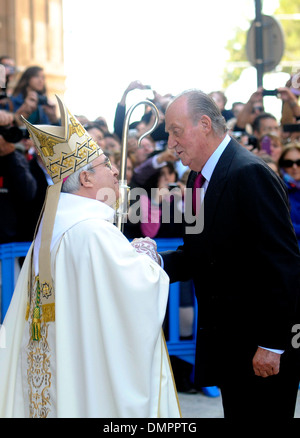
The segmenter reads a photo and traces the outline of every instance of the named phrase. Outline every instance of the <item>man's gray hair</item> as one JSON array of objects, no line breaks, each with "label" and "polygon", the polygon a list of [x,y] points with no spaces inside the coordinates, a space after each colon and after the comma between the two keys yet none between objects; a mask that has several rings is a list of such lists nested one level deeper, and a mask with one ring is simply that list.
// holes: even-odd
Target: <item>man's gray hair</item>
[{"label": "man's gray hair", "polygon": [[197,124],[203,115],[207,115],[211,120],[212,124],[212,128],[217,135],[222,135],[227,132],[226,122],[214,100],[212,98],[202,91],[197,89],[191,89],[183,92],[176,96],[170,104],[179,98],[185,96],[187,100],[189,115],[193,123]]},{"label": "man's gray hair", "polygon": [[62,187],[61,192],[72,194],[77,192],[80,188],[80,173],[83,171],[89,171],[93,173],[95,173],[95,171],[92,166],[92,163],[90,162],[70,175],[63,184]]}]

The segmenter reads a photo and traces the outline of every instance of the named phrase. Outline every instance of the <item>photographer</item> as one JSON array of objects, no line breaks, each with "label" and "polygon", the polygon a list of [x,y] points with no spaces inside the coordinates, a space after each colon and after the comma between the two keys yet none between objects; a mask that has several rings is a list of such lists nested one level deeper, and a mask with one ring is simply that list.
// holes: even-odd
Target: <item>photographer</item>
[{"label": "photographer", "polygon": [[[291,123],[299,119],[300,115],[300,108],[297,97],[300,89],[294,89],[287,85],[287,86],[278,88],[274,90],[264,90],[263,87],[259,87],[251,96],[238,115],[234,131],[247,131],[251,130],[250,134],[257,136],[257,132],[255,132],[255,122],[264,111],[263,100],[264,96],[273,96],[276,98],[281,99],[283,107],[282,110],[282,115],[281,124]],[[272,122],[272,130],[279,131],[278,123]],[[289,118],[287,121],[286,117],[287,109],[288,111]],[[276,120],[272,114],[268,121],[272,118]],[[283,139],[287,136],[285,133]]]},{"label": "photographer", "polygon": [[[1,212],[0,219],[0,243],[5,243],[28,240],[26,226],[25,226],[27,211],[26,207],[36,194],[37,186],[35,179],[30,172],[28,164],[23,154],[16,149],[14,144],[5,140],[4,136],[0,134],[0,208]],[[13,115],[4,111],[0,111],[0,125],[1,131],[4,135],[6,129],[8,130],[13,120]]]},{"label": "photographer", "polygon": [[250,97],[241,110],[237,115],[236,126],[234,127],[234,131],[246,131],[250,134],[253,133],[252,129],[252,125],[255,119],[260,113],[264,112],[262,89],[260,86]]},{"label": "photographer", "polygon": [[298,102],[298,97],[300,94],[300,88],[295,88],[288,86],[283,88],[281,92],[281,97],[283,101],[282,113],[282,117],[281,122],[283,129],[282,136],[283,140],[287,145],[291,142],[300,140],[300,126],[298,125],[300,122],[300,106]]},{"label": "photographer", "polygon": [[300,106],[299,106],[297,97],[291,88],[287,87],[281,87],[283,88],[278,88],[278,91],[283,102],[283,106],[286,103],[289,107],[291,111],[293,119],[290,121],[295,121],[300,118]]},{"label": "photographer", "polygon": [[20,127],[23,123],[20,118],[20,114],[32,123],[37,124],[58,124],[58,120],[56,114],[56,107],[48,101],[46,91],[45,77],[43,69],[37,66],[33,66],[26,69],[21,76],[10,98],[11,105],[4,108],[8,111],[12,111],[15,115],[15,121]]},{"label": "photographer", "polygon": [[[128,93],[134,90],[149,90],[151,89],[149,85],[143,85],[140,81],[136,80],[131,82],[125,90],[122,95],[121,99],[117,105],[114,121],[114,133],[118,136],[121,141],[122,137],[122,133],[124,121],[126,113],[126,101]],[[159,121],[158,125],[155,130],[151,134],[151,136],[155,142],[159,142],[166,143],[168,136],[165,131],[164,116],[165,109],[172,95],[167,95],[163,96],[152,90],[154,97],[151,101],[156,105],[159,112]],[[139,122],[133,122],[130,126],[130,128],[135,128],[139,125],[144,125],[143,128],[144,132],[151,126],[153,125],[153,115],[152,111],[147,111],[147,109],[145,113]]]}]

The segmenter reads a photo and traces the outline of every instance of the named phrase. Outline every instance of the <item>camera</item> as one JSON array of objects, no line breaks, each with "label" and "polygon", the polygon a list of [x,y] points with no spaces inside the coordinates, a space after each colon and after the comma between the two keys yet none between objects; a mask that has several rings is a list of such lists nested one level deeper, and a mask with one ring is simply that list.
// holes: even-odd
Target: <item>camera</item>
[{"label": "camera", "polygon": [[234,131],[233,130],[232,135],[235,139],[236,140],[239,142],[243,136],[248,136],[247,132],[243,131]]},{"label": "camera", "polygon": [[286,132],[291,132],[289,133],[296,132],[300,132],[300,124],[286,124],[284,125],[283,126],[283,131]]},{"label": "camera", "polygon": [[244,139],[243,145],[248,146],[252,146],[252,149],[256,149],[258,146],[258,142],[256,137],[248,134],[246,131],[233,131],[232,133],[232,137],[237,141],[240,143],[243,137],[246,137],[246,139]]},{"label": "camera", "polygon": [[277,89],[271,90],[269,90],[263,89],[262,94],[264,96],[276,96],[278,95],[278,91]]},{"label": "camera", "polygon": [[15,126],[7,127],[0,126],[0,133],[6,142],[11,143],[17,143],[23,139],[27,139],[29,138],[29,134],[26,128],[20,128]]},{"label": "camera", "polygon": [[8,96],[7,95],[5,90],[4,89],[2,90],[1,88],[0,93],[0,100],[7,99]]},{"label": "camera", "polygon": [[179,187],[177,183],[169,183],[168,186],[169,191],[170,191],[175,188],[175,189],[179,189]]},{"label": "camera", "polygon": [[251,135],[249,135],[248,140],[248,146],[252,146],[254,150],[258,148],[258,140],[255,136]]},{"label": "camera", "polygon": [[41,95],[39,95],[38,100],[38,105],[48,105],[48,103],[47,96]]}]

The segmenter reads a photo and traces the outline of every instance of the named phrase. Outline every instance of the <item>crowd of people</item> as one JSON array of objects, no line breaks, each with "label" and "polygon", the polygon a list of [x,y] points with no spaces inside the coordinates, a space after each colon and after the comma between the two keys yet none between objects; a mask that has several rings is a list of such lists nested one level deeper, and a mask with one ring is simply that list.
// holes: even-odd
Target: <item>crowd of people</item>
[{"label": "crowd of people", "polygon": [[[0,243],[32,239],[47,186],[51,181],[40,160],[24,127],[21,115],[34,124],[59,124],[55,104],[48,98],[44,69],[38,66],[30,66],[20,76],[13,89],[9,87],[16,75],[14,60],[7,56],[1,56],[0,62],[6,69],[6,89],[3,88],[0,103],[0,120],[1,132],[6,132],[1,137],[1,203],[6,213],[2,217]],[[129,238],[146,236],[153,237],[181,237],[182,233],[179,221],[173,221],[177,211],[182,214],[185,187],[189,171],[188,167],[182,165],[175,153],[166,148],[168,136],[165,131],[164,114],[172,95],[161,95],[154,91],[154,102],[159,111],[159,122],[157,128],[138,145],[138,138],[153,125],[153,112],[148,107],[140,121],[131,123],[128,137],[126,175],[127,184],[132,188],[140,187],[146,190],[140,200],[140,221],[130,221],[130,210],[124,233]],[[279,122],[273,114],[264,111],[262,88],[258,90],[250,96],[248,102],[235,102],[230,109],[226,109],[226,94],[222,91],[213,91],[209,94],[219,107],[226,121],[229,132],[242,146],[261,156],[286,183],[290,195],[292,220],[299,240],[300,215],[299,186],[299,164],[297,159],[291,160],[290,156],[298,158],[300,135],[299,131],[300,107],[298,103],[299,90],[290,81],[283,87],[278,89],[278,96],[282,101],[282,116]],[[81,115],[77,115],[78,119],[115,165],[120,166],[123,127],[126,111],[126,97],[133,90],[147,87],[139,81],[133,81],[127,87],[116,106],[113,132],[110,132],[104,116],[92,121]],[[162,205],[168,203],[171,216],[168,224],[162,220]],[[11,128],[21,128],[23,136],[17,142],[8,135],[16,132]]]},{"label": "crowd of people", "polygon": [[[2,90],[0,105],[0,194],[1,215],[0,243],[32,240],[44,201],[47,188],[52,182],[24,127],[21,115],[34,125],[60,125],[55,106],[48,97],[44,69],[38,66],[30,66],[16,79],[14,60],[7,56],[1,56],[0,62],[6,69],[6,88]],[[139,201],[140,220],[136,221],[133,215],[137,210],[132,200],[129,210],[128,218],[124,228],[124,235],[130,239],[140,237],[183,237],[182,220],[176,220],[183,214],[185,190],[190,169],[181,162],[173,149],[167,149],[168,135],[165,129],[165,111],[173,95],[161,95],[154,90],[154,102],[159,112],[159,123],[155,130],[143,139],[138,148],[138,138],[153,125],[153,112],[148,107],[140,121],[131,123],[128,134],[126,177],[127,183],[131,189],[143,188]],[[262,158],[285,183],[289,197],[292,222],[300,245],[300,106],[298,102],[300,87],[295,87],[295,81],[290,81],[277,90],[277,96],[282,102],[282,112],[280,120],[264,110],[263,89],[260,88],[252,94],[247,102],[235,102],[230,109],[226,108],[226,91],[211,91],[210,96],[220,109],[225,120],[229,134],[239,142],[241,146]],[[123,125],[127,108],[126,103],[127,95],[133,90],[147,87],[139,81],[133,81],[128,85],[116,107],[113,131],[109,130],[105,117],[99,117],[95,120],[89,120],[83,115],[77,115],[78,119],[115,166],[120,167]],[[190,284],[182,288],[181,305],[193,310],[193,291]],[[192,389],[189,382],[183,381],[183,389],[188,391]],[[169,210],[168,222],[164,220],[163,209]],[[16,83],[12,89],[10,83]],[[191,336],[185,333],[183,337]]]}]

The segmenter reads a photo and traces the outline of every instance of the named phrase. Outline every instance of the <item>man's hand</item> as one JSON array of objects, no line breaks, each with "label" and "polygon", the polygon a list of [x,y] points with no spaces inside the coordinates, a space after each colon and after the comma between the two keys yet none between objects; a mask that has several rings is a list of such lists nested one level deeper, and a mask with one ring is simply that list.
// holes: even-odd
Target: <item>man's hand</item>
[{"label": "man's hand", "polygon": [[0,110],[0,126],[8,126],[12,124],[14,120],[14,115],[12,113],[2,110]]},{"label": "man's hand", "polygon": [[169,161],[174,162],[179,160],[179,159],[175,151],[167,148],[167,149],[157,155],[157,162],[160,164],[164,162],[168,162]]},{"label": "man's hand", "polygon": [[30,114],[36,110],[38,106],[38,93],[34,91],[31,90],[27,92],[27,95],[22,106],[22,107],[25,112]]},{"label": "man's hand", "polygon": [[260,87],[250,96],[248,103],[251,103],[249,104],[253,105],[257,103],[263,103],[263,97],[262,93],[263,89],[264,88]]},{"label": "man's hand", "polygon": [[47,99],[48,103],[47,105],[43,105],[43,109],[52,124],[56,124],[58,122],[56,114],[56,108],[55,101],[54,103],[51,99]]},{"label": "man's hand", "polygon": [[37,109],[38,105],[38,93],[32,90],[29,90],[25,99],[23,103],[18,109],[15,113],[15,121],[18,126],[20,126],[24,125],[24,123],[20,116],[22,115],[25,119],[28,119],[31,114]]},{"label": "man's hand", "polygon": [[267,377],[273,375],[275,375],[279,373],[281,355],[259,347],[255,354],[252,362],[255,375],[263,377]]},{"label": "man's hand", "polygon": [[296,106],[298,103],[297,104],[297,99],[296,97],[291,90],[287,87],[281,87],[277,89],[281,99],[284,101],[291,102],[295,102]]},{"label": "man's hand", "polygon": [[137,89],[141,89],[141,90],[145,89],[145,86],[138,80],[134,80],[136,81],[132,81],[125,90],[120,101],[120,104],[123,106],[127,105],[126,104],[126,98],[128,93],[133,90]]}]

